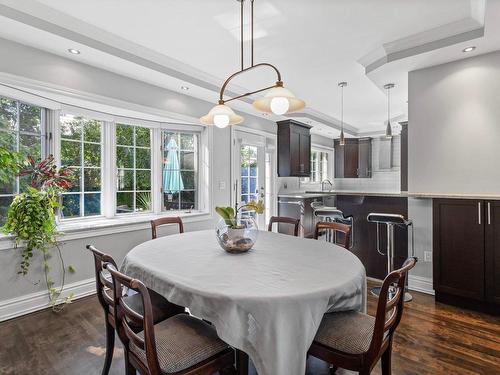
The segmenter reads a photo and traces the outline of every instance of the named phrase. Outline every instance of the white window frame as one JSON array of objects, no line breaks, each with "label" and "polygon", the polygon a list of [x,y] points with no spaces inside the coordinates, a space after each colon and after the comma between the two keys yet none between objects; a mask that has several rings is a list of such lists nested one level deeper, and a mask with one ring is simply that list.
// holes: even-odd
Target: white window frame
[{"label": "white window frame", "polygon": [[[322,146],[313,144],[311,147],[311,159],[313,152],[319,152],[328,153],[327,179],[333,182],[334,174],[334,148],[329,148]],[[317,182],[315,181],[311,181],[310,177],[305,177],[300,179],[301,186],[302,185],[310,186],[315,188],[321,185],[321,181]]]}]

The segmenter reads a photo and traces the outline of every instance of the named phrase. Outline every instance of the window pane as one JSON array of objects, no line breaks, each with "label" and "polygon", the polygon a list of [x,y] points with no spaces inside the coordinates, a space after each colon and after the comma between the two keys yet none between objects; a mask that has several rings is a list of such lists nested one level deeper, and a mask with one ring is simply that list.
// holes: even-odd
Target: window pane
[{"label": "window pane", "polygon": [[92,216],[99,215],[101,211],[100,202],[101,193],[92,193],[90,194],[84,194],[84,216]]},{"label": "window pane", "polygon": [[182,191],[181,194],[181,209],[190,209],[195,208],[195,191]]},{"label": "window pane", "polygon": [[186,170],[194,170],[195,168],[195,156],[194,152],[190,152],[182,151],[180,154],[180,168]]},{"label": "window pane", "polygon": [[138,192],[136,195],[136,211],[150,211],[151,209],[151,193],[149,192]]},{"label": "window pane", "polygon": [[8,131],[2,131],[0,128],[0,147],[2,147],[10,151],[16,151],[17,149],[16,133],[15,133]]},{"label": "window pane", "polygon": [[84,141],[89,142],[93,142],[100,143],[101,141],[101,123],[100,121],[92,120],[86,120],[84,126]]},{"label": "window pane", "polygon": [[180,209],[179,198],[179,192],[174,192],[176,193],[165,193],[164,196],[164,206],[166,210],[178,210]]},{"label": "window pane", "polygon": [[133,137],[134,127],[129,125],[117,124],[116,127],[116,144],[119,145],[127,145],[131,146],[134,144],[133,141]]},{"label": "window pane", "polygon": [[134,193],[132,192],[118,192],[117,195],[117,213],[126,213],[133,212],[133,207]]},{"label": "window pane", "polygon": [[12,178],[12,180],[8,182],[4,183],[0,183],[0,194],[14,194],[16,189],[15,178]]},{"label": "window pane", "polygon": [[190,171],[181,171],[181,176],[184,187],[184,189],[194,189],[195,187],[195,173]]},{"label": "window pane", "polygon": [[63,213],[63,217],[66,218],[79,217],[80,215],[80,194],[63,194],[62,197]]},{"label": "window pane", "polygon": [[136,146],[146,147],[150,148],[150,129],[141,127],[136,127]]},{"label": "window pane", "polygon": [[0,226],[5,224],[6,219],[8,210],[13,199],[12,195],[7,197],[0,197]]},{"label": "window pane", "polygon": [[68,139],[81,140],[82,122],[83,121],[81,117],[77,117],[70,115],[62,115],[60,118],[60,126],[61,138]]},{"label": "window pane", "polygon": [[36,133],[40,133],[41,129],[41,109],[38,107],[23,103],[19,103],[19,130],[29,132]]},{"label": "window pane", "polygon": [[100,191],[101,189],[101,169],[99,168],[85,168],[84,171],[84,191]]},{"label": "window pane", "polygon": [[137,148],[136,151],[136,168],[143,169],[149,169],[151,166],[151,159],[150,150],[148,149]]},{"label": "window pane", "polygon": [[26,156],[32,156],[36,160],[41,159],[41,137],[35,135],[19,134],[19,152]]},{"label": "window pane", "polygon": [[62,140],[61,143],[61,161],[62,165],[69,166],[81,166],[81,146],[79,142],[68,141]]},{"label": "window pane", "polygon": [[195,139],[194,135],[190,134],[181,134],[180,137],[180,146],[181,150],[186,150],[193,151],[195,147]]},{"label": "window pane", "polygon": [[257,179],[255,178],[250,178],[250,185],[249,192],[252,194],[256,192],[257,188]]},{"label": "window pane", "polygon": [[0,129],[9,130],[16,130],[17,114],[17,102],[6,98],[0,98]]},{"label": "window pane", "polygon": [[241,181],[241,190],[242,194],[248,194],[248,178],[242,178]]},{"label": "window pane", "polygon": [[127,190],[131,191],[134,190],[134,172],[133,170],[129,170],[119,169],[118,172],[117,186],[117,190],[122,191]]},{"label": "window pane", "polygon": [[151,188],[151,171],[142,171],[138,170],[136,173],[136,190],[150,190]]},{"label": "window pane", "polygon": [[99,144],[94,144],[84,143],[84,162],[85,166],[87,166],[100,167],[101,163],[101,145]]},{"label": "window pane", "polygon": [[72,185],[73,185],[69,190],[69,191],[74,192],[80,192],[81,190],[81,184],[82,172],[82,168],[72,168],[73,174]]},{"label": "window pane", "polygon": [[19,192],[24,192],[28,189],[27,188],[31,186],[32,180],[30,176],[21,176],[23,177],[19,177]]},{"label": "window pane", "polygon": [[117,167],[120,168],[133,168],[133,148],[131,147],[125,147],[117,146]]}]

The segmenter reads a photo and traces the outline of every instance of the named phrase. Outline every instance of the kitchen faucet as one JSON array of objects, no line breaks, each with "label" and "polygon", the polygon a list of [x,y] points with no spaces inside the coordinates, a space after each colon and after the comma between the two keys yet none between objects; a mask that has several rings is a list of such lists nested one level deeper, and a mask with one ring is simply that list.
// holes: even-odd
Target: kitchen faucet
[{"label": "kitchen faucet", "polygon": [[324,191],[324,187],[325,183],[328,183],[330,186],[328,190],[330,192],[333,188],[333,183],[328,179],[326,179],[321,182],[321,190]]}]

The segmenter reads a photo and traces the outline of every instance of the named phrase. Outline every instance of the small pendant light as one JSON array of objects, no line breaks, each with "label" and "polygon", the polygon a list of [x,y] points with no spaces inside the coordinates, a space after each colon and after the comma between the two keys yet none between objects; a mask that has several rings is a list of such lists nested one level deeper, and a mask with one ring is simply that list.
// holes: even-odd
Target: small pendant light
[{"label": "small pendant light", "polygon": [[348,86],[347,85],[347,82],[339,82],[338,85],[341,89],[341,128],[339,144],[340,146],[344,146],[345,145],[344,126],[344,118],[343,120],[344,113],[343,115],[344,109],[344,87]]},{"label": "small pendant light", "polygon": [[388,105],[388,119],[387,124],[385,137],[388,139],[392,139],[392,127],[390,121],[390,90],[396,86],[392,83],[384,85],[384,89],[388,90],[387,91]]}]

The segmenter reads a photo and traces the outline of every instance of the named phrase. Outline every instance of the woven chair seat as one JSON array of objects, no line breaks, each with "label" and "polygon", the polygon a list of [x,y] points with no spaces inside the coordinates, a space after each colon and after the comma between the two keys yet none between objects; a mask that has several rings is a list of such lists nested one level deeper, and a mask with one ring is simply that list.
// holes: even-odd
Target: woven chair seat
[{"label": "woven chair seat", "polygon": [[[165,374],[173,373],[184,370],[201,362],[229,348],[229,346],[218,337],[214,328],[208,324],[198,319],[185,314],[179,314],[168,319],[154,326],[157,350],[160,367]],[[145,363],[147,363],[146,357],[146,353],[135,345],[131,344],[129,349]],[[139,335],[143,337],[142,331]]]},{"label": "woven chair seat", "polygon": [[368,351],[372,338],[374,330],[375,318],[368,315],[353,311],[343,312],[325,314],[315,337],[314,341],[323,345],[341,352],[352,354],[361,354]]}]

